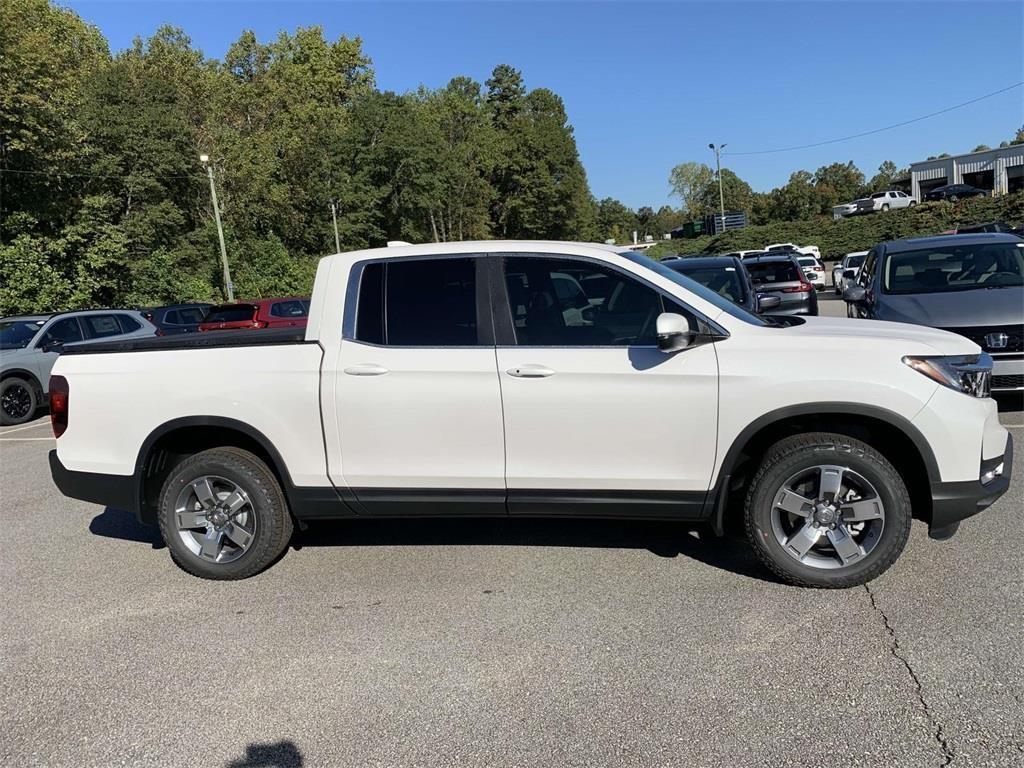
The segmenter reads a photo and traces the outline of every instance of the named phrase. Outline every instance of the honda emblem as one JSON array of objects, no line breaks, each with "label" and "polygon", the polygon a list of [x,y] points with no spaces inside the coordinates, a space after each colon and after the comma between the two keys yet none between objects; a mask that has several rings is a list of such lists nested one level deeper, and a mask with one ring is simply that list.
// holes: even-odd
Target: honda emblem
[{"label": "honda emblem", "polygon": [[1007,347],[1009,339],[1008,334],[1003,332],[988,333],[984,338],[987,347],[991,349],[1002,349]]}]

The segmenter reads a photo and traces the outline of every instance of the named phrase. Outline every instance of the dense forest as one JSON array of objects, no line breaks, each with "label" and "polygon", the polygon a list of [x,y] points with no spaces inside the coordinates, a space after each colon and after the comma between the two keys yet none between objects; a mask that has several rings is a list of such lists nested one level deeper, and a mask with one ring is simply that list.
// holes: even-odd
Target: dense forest
[{"label": "dense forest", "polygon": [[219,255],[207,176],[198,158],[206,153],[213,166],[237,295],[254,296],[308,291],[316,258],[335,249],[330,203],[336,201],[340,246],[348,250],[399,239],[417,242],[496,237],[596,240],[598,207],[591,195],[561,98],[547,88],[527,89],[518,70],[499,64],[485,84],[457,76],[443,88],[400,95],[376,90],[373,70],[358,38],[326,39],[319,28],[302,28],[264,44],[245,31],[220,61],[204,57],[181,31],[167,27],[113,57],[101,34],[73,13],[42,0],[4,0],[0,37],[0,313],[94,305],[143,305],[166,301],[221,298]]}]

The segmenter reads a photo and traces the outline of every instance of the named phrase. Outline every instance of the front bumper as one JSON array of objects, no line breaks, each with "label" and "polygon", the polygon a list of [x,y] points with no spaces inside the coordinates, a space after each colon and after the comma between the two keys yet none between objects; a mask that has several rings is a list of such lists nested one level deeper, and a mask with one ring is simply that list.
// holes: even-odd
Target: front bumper
[{"label": "front bumper", "polygon": [[56,486],[65,496],[125,511],[136,512],[137,506],[136,482],[134,476],[124,476],[84,472],[69,470],[61,463],[56,450],[50,450],[49,460],[52,477]]},{"label": "front bumper", "polygon": [[[956,533],[960,521],[977,514],[989,507],[1008,490],[1011,480],[1013,461],[1013,443],[1012,436],[1008,434],[1005,451],[1001,459],[1004,472],[985,485],[980,480],[961,482],[940,482],[931,484],[932,508],[932,515],[929,527],[929,537],[936,539],[947,539]],[[994,465],[999,462],[995,460],[990,460],[983,463]]]}]

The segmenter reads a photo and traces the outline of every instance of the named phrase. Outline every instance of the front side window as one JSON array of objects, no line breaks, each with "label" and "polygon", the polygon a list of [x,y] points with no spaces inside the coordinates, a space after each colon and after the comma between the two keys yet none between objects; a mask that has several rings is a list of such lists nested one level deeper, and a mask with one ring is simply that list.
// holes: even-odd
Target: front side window
[{"label": "front side window", "polygon": [[870,287],[873,278],[875,266],[877,259],[877,252],[873,250],[867,254],[862,268],[858,275],[858,283],[862,286],[866,288]]},{"label": "front side window", "polygon": [[72,317],[68,317],[57,321],[49,327],[40,340],[39,345],[44,346],[56,342],[63,344],[78,342],[82,341],[83,337],[77,320]]},{"label": "front side window", "polygon": [[886,259],[883,275],[883,290],[890,294],[909,294],[951,292],[965,290],[1024,286],[1024,243],[984,243],[971,245],[953,245],[893,253]]},{"label": "front side window", "polygon": [[355,335],[357,340],[369,343],[396,346],[442,347],[447,346],[473,346],[478,345],[476,295],[476,267],[474,258],[442,258],[438,259],[393,260],[369,264],[362,270],[358,294]]},{"label": "front side window", "polygon": [[505,281],[517,344],[523,346],[647,346],[656,344],[656,321],[664,306],[660,293],[619,271],[588,261],[564,258],[508,257],[504,263]]}]

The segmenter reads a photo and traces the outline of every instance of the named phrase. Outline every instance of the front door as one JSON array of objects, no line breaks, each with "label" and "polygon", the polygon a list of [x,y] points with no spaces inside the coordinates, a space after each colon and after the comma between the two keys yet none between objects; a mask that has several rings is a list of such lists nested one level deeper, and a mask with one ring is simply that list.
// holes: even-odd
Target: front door
[{"label": "front door", "polygon": [[503,401],[509,507],[511,514],[670,515],[695,518],[701,510],[713,470],[717,437],[718,369],[714,344],[701,344],[674,354],[664,354],[656,346],[656,318],[663,310],[682,313],[697,323],[692,313],[625,271],[584,259],[535,255],[505,257],[503,271],[515,344],[497,347],[497,361]]},{"label": "front door", "polygon": [[[340,473],[364,511],[373,514],[504,514],[504,444],[500,394],[486,290],[478,257],[434,257],[372,261],[360,269],[354,327],[347,328],[340,350],[334,393],[341,448]],[[332,477],[338,463],[332,462]]]}]

